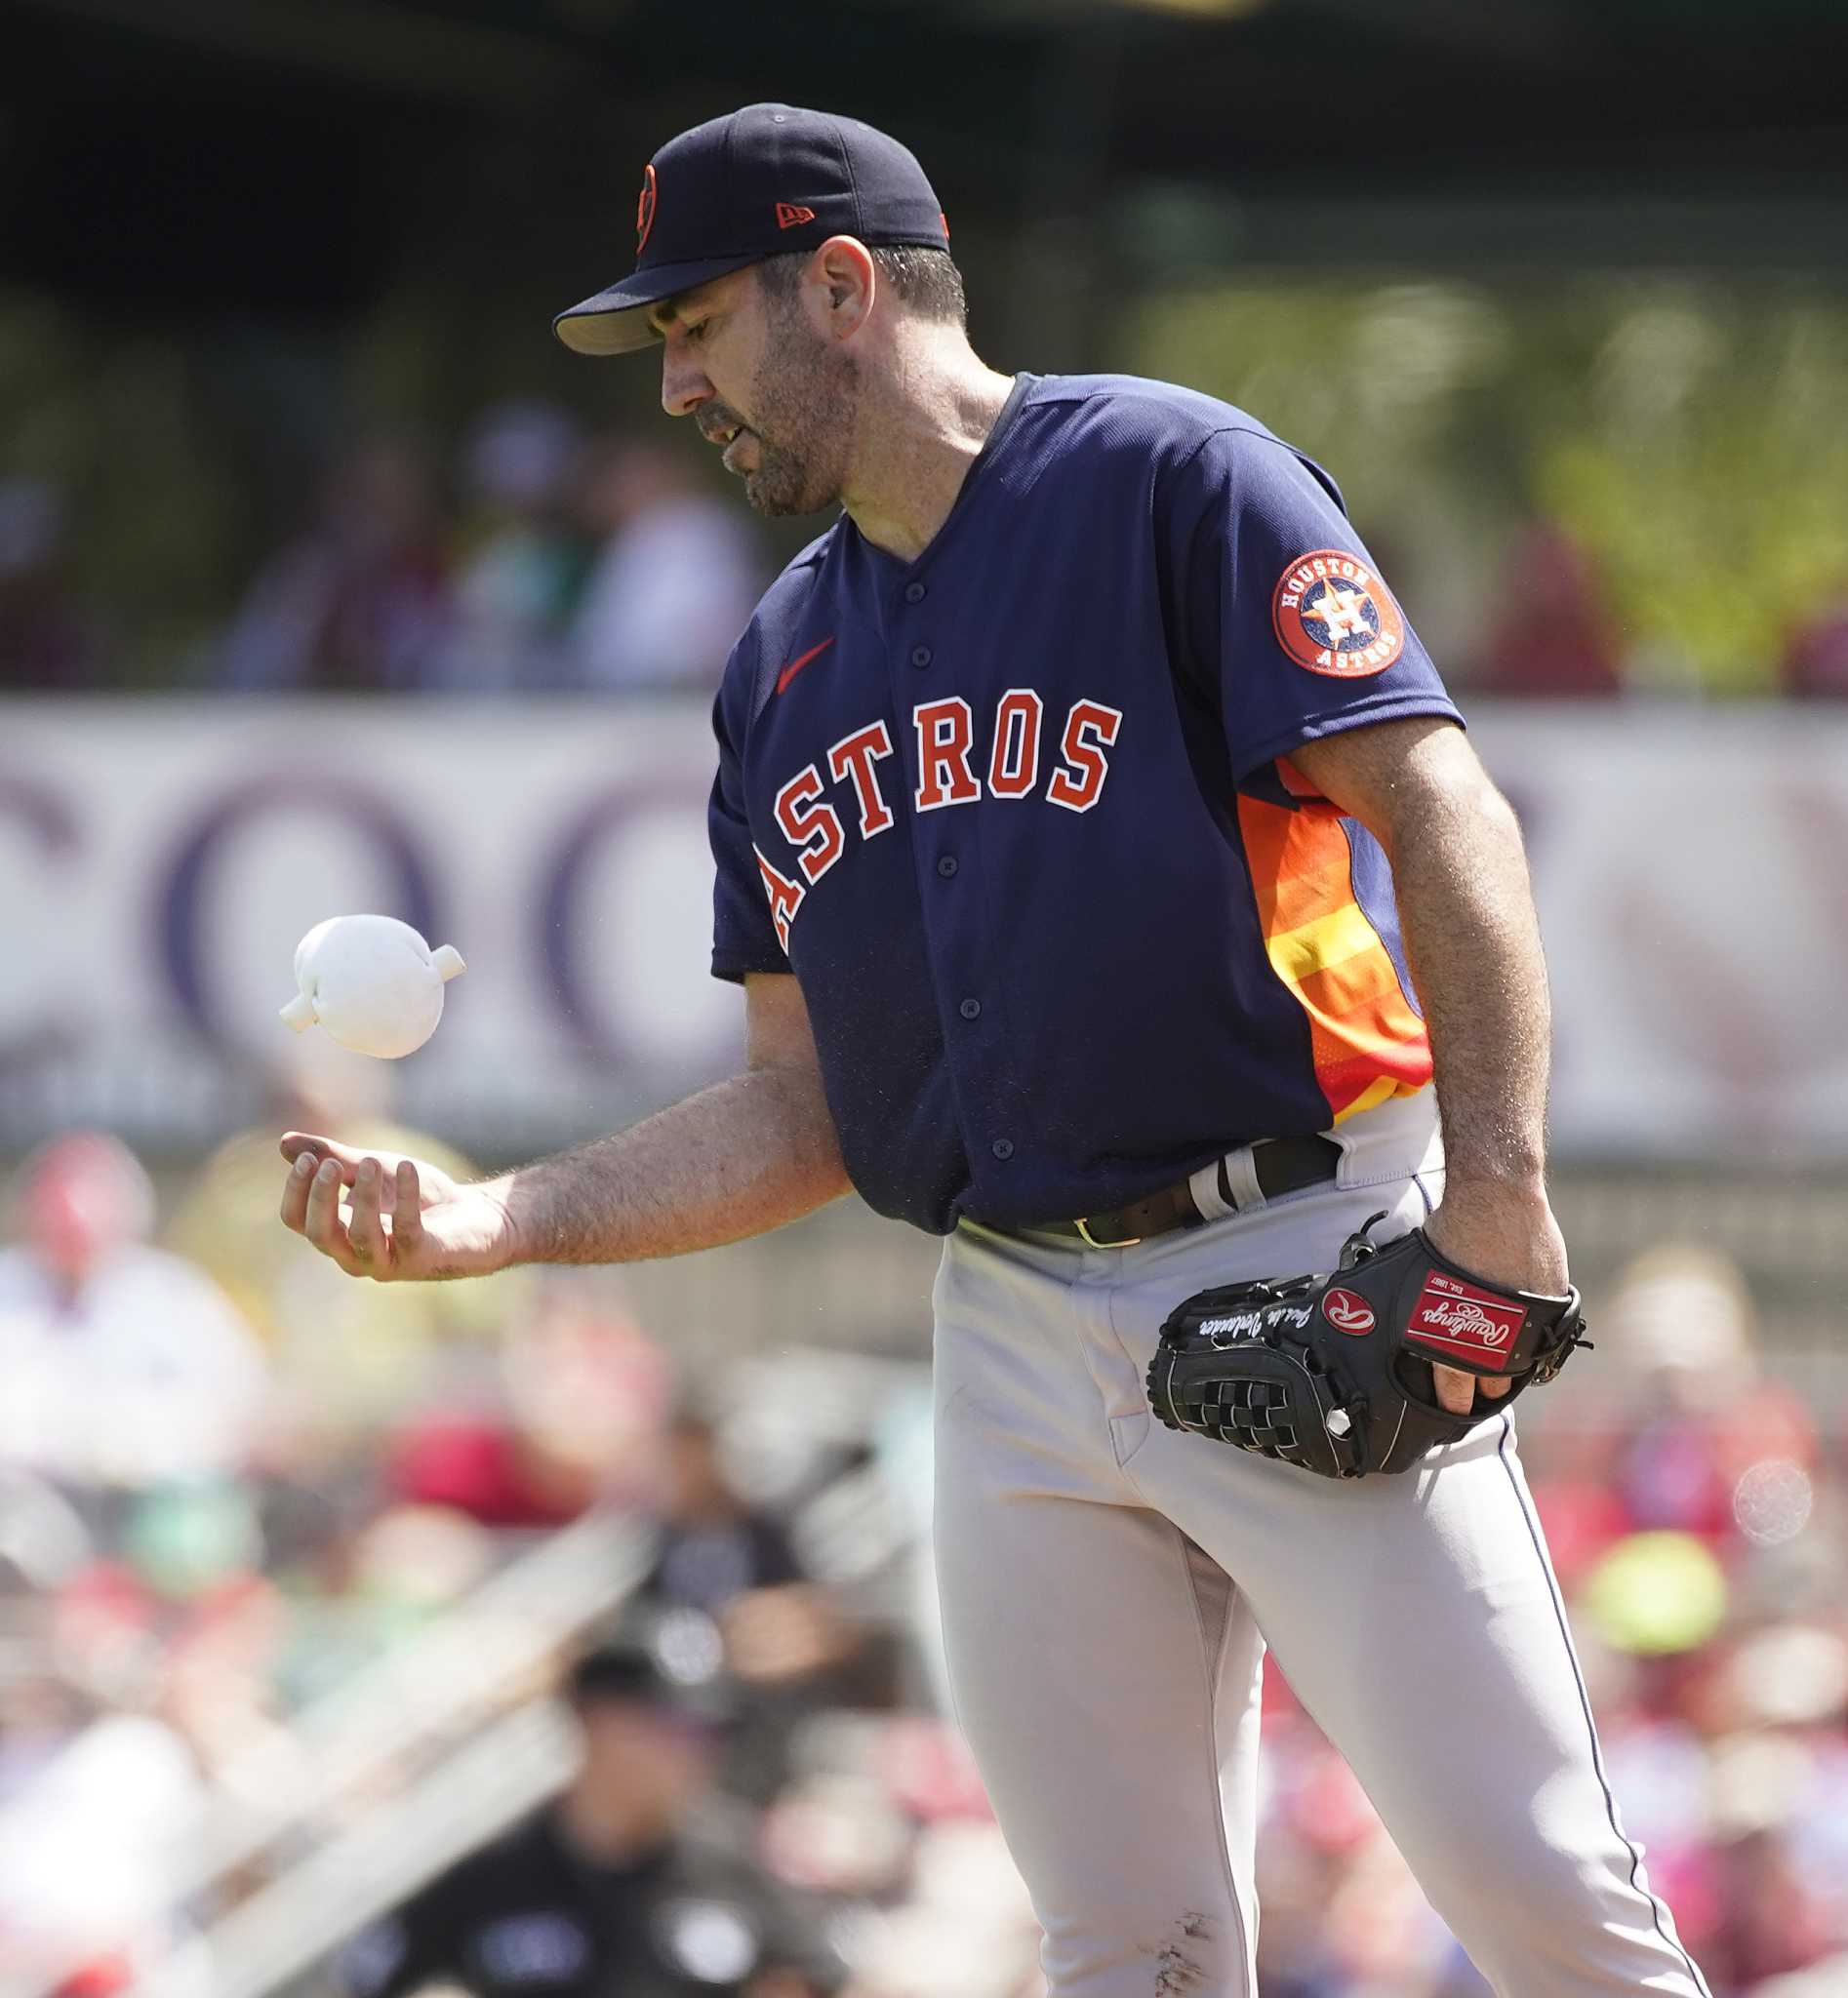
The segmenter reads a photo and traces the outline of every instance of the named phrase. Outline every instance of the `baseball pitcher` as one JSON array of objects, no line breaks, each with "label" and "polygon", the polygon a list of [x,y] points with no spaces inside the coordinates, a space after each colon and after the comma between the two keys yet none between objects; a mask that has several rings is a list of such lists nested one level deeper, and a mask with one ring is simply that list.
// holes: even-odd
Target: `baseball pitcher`
[{"label": "baseball pitcher", "polygon": [[1158,380],[995,373],[972,351],[941,205],[909,151],[854,119],[761,103],[680,134],[644,170],[634,272],[559,316],[558,337],[589,355],[654,349],[666,412],[693,420],[763,513],[836,516],[770,587],[731,655],[716,704],[714,973],[744,987],[749,1040],[743,1072],[614,1137],[478,1184],[295,1133],[282,1219],[351,1274],[388,1281],[679,1254],[774,1228],[854,1187],[878,1212],[938,1235],[936,1550],[955,1704],[1037,1908],[1054,1998],[1253,1997],[1259,1684],[1265,1648],[1356,1773],[1429,1898],[1503,1998],[1707,1993],[1620,1818],[1516,1446],[1511,1401],[1565,1364],[1584,1331],[1543,1178],[1549,1007],[1516,822],[1478,764],[1440,678],[1322,469],[1237,408]]}]

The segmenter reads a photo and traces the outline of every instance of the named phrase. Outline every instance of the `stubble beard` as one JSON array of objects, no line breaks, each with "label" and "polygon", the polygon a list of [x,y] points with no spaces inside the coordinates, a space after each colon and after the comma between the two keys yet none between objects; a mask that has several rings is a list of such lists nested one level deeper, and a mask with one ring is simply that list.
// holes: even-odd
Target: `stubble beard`
[{"label": "stubble beard", "polygon": [[769,518],[810,514],[841,504],[850,450],[858,416],[860,388],[857,362],[812,334],[791,312],[775,331],[775,340],[752,379],[753,428],[758,442],[759,465],[744,477],[746,498],[755,510]]}]

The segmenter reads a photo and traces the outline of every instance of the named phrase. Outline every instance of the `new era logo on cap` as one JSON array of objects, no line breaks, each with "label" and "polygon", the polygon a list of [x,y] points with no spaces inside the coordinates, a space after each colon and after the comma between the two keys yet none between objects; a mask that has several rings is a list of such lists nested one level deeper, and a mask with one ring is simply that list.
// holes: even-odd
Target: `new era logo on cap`
[{"label": "new era logo on cap", "polygon": [[637,260],[633,273],[558,316],[553,325],[560,340],[582,353],[610,354],[647,345],[655,337],[646,308],[791,248],[787,231],[812,225],[820,233],[797,244],[820,242],[834,233],[850,235],[870,246],[907,244],[947,250],[948,234],[941,206],[915,157],[894,139],[857,120],[775,103],[750,105],[681,134],[660,149],[647,166],[636,215]]}]

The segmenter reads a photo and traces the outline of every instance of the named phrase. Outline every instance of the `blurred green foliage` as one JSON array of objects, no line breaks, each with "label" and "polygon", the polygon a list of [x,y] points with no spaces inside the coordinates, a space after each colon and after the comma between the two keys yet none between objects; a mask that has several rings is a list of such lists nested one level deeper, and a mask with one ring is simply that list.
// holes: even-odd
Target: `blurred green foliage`
[{"label": "blurred green foliage", "polygon": [[[1509,539],[1533,520],[1556,521],[1588,548],[1601,572],[1631,686],[1743,696],[1773,691],[1788,630],[1848,594],[1848,305],[1819,288],[1751,289],[1719,280],[1594,279],[1485,285],[1409,280],[1365,288],[1283,275],[1145,294],[1123,310],[1107,343],[1114,364],[1193,385],[1241,405],[1327,465],[1437,656],[1465,676],[1492,640]],[[44,480],[66,501],[71,583],[118,634],[117,678],[132,686],[189,681],[261,558],[313,512],[318,469],[345,435],[382,425],[422,435],[444,464],[472,415],[501,395],[535,394],[572,405],[585,422],[655,428],[656,371],[587,368],[549,342],[530,301],[487,292],[459,326],[454,297],[407,278],[365,323],[337,331],[222,326],[191,331],[94,321],[37,295],[0,291],[0,477]]]},{"label": "blurred green foliage", "polygon": [[1848,590],[1848,305],[1806,288],[1746,293],[1716,281],[1589,279],[1517,287],[1408,281],[1356,291],[1294,278],[1148,295],[1127,313],[1116,346],[1137,371],[1196,385],[1241,406],[1325,464],[1342,484],[1357,526],[1424,585],[1412,608],[1421,624],[1461,625],[1463,644],[1493,627],[1497,569],[1509,534],[1535,517],[1555,520],[1587,546],[1600,568],[1625,650],[1628,682],[1734,695],[1773,691],[1787,632]]},{"label": "blurred green foliage", "polygon": [[41,481],[59,495],[68,514],[66,568],[74,589],[107,618],[128,671],[138,680],[170,677],[188,643],[222,612],[236,583],[224,526],[237,518],[239,500],[227,462],[213,451],[192,415],[191,363],[179,343],[129,328],[96,328],[41,296],[0,292],[0,477]]}]

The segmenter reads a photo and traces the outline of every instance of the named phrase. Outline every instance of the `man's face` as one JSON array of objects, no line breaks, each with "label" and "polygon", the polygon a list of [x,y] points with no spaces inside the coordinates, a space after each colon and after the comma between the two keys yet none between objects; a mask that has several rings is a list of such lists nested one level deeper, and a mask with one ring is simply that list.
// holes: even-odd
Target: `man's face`
[{"label": "man's face", "polygon": [[811,322],[805,287],[784,296],[765,290],[755,269],[745,269],[683,295],[650,314],[663,340],[663,403],[670,415],[693,417],[704,437],[723,447],[725,468],[743,478],[750,504],[768,516],[805,514],[837,505],[843,497],[859,401],[858,370],[853,359]]},{"label": "man's face", "polygon": [[705,1735],[682,1717],[640,1699],[601,1697],[578,1699],[575,1706],[582,1733],[582,1759],[579,1779],[610,1807],[626,1806],[642,1820],[668,1814],[701,1789],[711,1774],[711,1745]]}]

